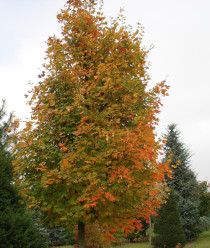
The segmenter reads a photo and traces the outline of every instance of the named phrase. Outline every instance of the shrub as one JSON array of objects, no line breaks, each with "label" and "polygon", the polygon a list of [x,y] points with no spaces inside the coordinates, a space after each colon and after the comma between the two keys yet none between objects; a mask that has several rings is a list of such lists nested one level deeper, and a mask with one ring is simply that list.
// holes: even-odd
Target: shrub
[{"label": "shrub", "polygon": [[47,246],[46,240],[44,236],[40,234],[39,230],[37,229],[36,225],[33,221],[31,216],[24,211],[25,210],[20,208],[16,209],[15,209],[10,206],[11,207],[7,207],[4,211],[0,211],[0,247],[2,248],[6,248],[10,247],[15,248],[46,248]]},{"label": "shrub", "polygon": [[173,248],[179,244],[180,244],[180,247],[184,247],[185,243],[186,243],[186,239],[183,228],[180,221],[180,217],[177,205],[177,203],[175,194],[172,190],[167,201],[162,207],[159,212],[159,215],[157,216],[156,221],[154,227],[154,231],[157,235],[154,239],[154,243],[155,247],[160,248]]},{"label": "shrub", "polygon": [[200,216],[200,225],[201,231],[206,231],[210,229],[210,217],[206,216],[202,216],[201,218]]}]

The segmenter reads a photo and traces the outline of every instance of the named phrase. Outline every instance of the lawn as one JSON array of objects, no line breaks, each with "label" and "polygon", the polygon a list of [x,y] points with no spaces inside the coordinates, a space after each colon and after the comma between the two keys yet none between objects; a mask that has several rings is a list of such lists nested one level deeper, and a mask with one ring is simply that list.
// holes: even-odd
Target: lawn
[{"label": "lawn", "polygon": [[[210,248],[210,230],[203,232],[196,241],[192,242],[193,243],[189,243],[184,247],[189,248]],[[114,248],[148,248],[148,242],[143,242],[139,243],[127,244],[119,246],[115,246]],[[73,248],[73,246],[61,246],[59,247],[55,247],[58,248]]]},{"label": "lawn", "polygon": [[196,241],[195,241],[191,243],[186,245],[186,248],[210,248],[210,230],[203,232]]},{"label": "lawn", "polygon": [[147,242],[143,242],[139,243],[135,243],[131,244],[132,243],[120,246],[116,246],[115,248],[148,248],[149,243]]},{"label": "lawn", "polygon": [[[144,242],[140,243],[128,244],[119,246],[115,246],[112,248],[148,248],[148,242]],[[60,246],[58,247],[54,247],[57,248],[73,248],[73,246]]]}]

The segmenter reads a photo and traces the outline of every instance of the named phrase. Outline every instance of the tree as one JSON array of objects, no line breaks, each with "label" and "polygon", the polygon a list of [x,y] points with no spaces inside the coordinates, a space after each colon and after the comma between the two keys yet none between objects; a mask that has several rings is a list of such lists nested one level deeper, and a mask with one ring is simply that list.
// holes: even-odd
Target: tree
[{"label": "tree", "polygon": [[[57,17],[62,26],[62,37],[57,39],[54,35],[48,39],[47,60],[39,84],[32,89],[32,97],[29,103],[32,109],[31,121],[27,122],[25,128],[17,134],[18,143],[16,149],[18,159],[15,163],[15,167],[22,177],[23,193],[29,197],[29,206],[33,208],[39,208],[49,216],[48,220],[58,223],[64,222],[73,225],[78,224],[78,232],[79,246],[83,248],[85,224],[97,221],[106,228],[110,226],[124,230],[136,223],[133,228],[140,226],[140,217],[148,218],[150,212],[159,205],[159,201],[149,198],[159,192],[153,188],[157,181],[162,181],[168,170],[167,166],[157,162],[159,151],[161,146],[160,141],[155,139],[154,127],[158,122],[157,116],[161,102],[160,96],[167,95],[167,87],[163,81],[149,90],[146,58],[147,52],[141,45],[142,33],[140,25],[135,32],[124,25],[124,18],[122,14],[108,25],[96,1],[84,0],[68,0],[65,8]],[[108,237],[113,234],[107,232]]]},{"label": "tree", "polygon": [[207,181],[203,181],[199,183],[199,195],[200,201],[199,210],[199,214],[201,217],[204,216],[209,216],[210,218],[210,190],[209,192],[210,185]]},{"label": "tree", "polygon": [[0,179],[1,177],[0,184],[0,247],[5,248],[12,247],[16,248],[20,247],[33,248],[42,248],[46,247],[45,241],[37,229],[35,225],[32,220],[31,216],[27,212],[25,206],[21,202],[21,198],[16,187],[15,187],[13,179],[12,156],[8,149],[8,138],[10,131],[12,133],[11,116],[8,121],[3,121],[5,114],[4,108],[5,104],[4,101],[0,111]]},{"label": "tree", "polygon": [[159,214],[156,219],[154,227],[154,232],[158,235],[154,237],[154,241],[155,247],[162,248],[173,248],[178,244],[182,245],[179,247],[184,247],[186,240],[183,228],[180,221],[180,216],[177,204],[176,196],[173,190],[172,190],[169,197],[167,201],[167,203],[163,204],[163,205],[161,209],[160,207]]},{"label": "tree", "polygon": [[177,129],[175,123],[168,126],[166,137],[167,142],[164,147],[165,155],[165,159],[170,161],[170,168],[174,173],[172,178],[167,178],[168,186],[174,189],[178,197],[178,207],[181,215],[181,219],[187,240],[192,240],[196,238],[199,233],[199,217],[198,213],[199,209],[199,200],[198,183],[196,177],[194,173],[190,168],[190,159],[191,155],[188,149],[185,144],[180,141],[180,133]]}]

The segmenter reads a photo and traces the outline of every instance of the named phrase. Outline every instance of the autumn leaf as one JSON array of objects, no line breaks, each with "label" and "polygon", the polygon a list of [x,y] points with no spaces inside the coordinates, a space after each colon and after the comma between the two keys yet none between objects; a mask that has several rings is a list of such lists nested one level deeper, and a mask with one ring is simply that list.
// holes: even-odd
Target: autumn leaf
[{"label": "autumn leaf", "polygon": [[152,88],[148,79],[147,51],[142,44],[142,29],[140,25],[134,32],[124,24],[119,24],[120,18],[107,23],[102,11],[96,11],[99,1],[81,0],[68,0],[64,9],[58,15],[58,20],[62,27],[61,36],[52,36],[47,40],[46,63],[44,67],[44,72],[40,76],[40,82],[33,88],[29,102],[31,109],[31,120],[26,122],[25,127],[15,135],[15,146],[14,151],[16,155],[14,166],[25,188],[31,187],[30,192],[24,193],[30,205],[38,206],[45,215],[48,222],[61,224],[63,220],[68,225],[74,226],[85,220],[86,224],[92,223],[96,220],[107,227],[118,227],[127,231],[128,227],[135,228],[138,218],[147,217],[159,208],[163,200],[163,190],[157,188],[167,175],[172,176],[167,163],[158,163],[158,157],[161,153],[162,142],[156,138],[155,130],[161,105],[161,97],[167,95],[168,86],[163,81]]}]

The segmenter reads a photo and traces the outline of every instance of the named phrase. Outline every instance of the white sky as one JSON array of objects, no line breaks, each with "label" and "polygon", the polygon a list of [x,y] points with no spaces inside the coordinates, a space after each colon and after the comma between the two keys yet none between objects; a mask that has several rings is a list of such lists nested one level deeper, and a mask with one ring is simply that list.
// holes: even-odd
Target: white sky
[{"label": "white sky", "polygon": [[[106,16],[116,16],[119,12],[120,7],[124,8],[128,24],[135,26],[137,22],[141,23],[145,30],[144,43],[148,46],[152,43],[155,47],[149,54],[151,82],[159,82],[165,79],[170,86],[170,96],[165,99],[160,118],[159,133],[163,133],[168,124],[177,123],[179,129],[182,133],[182,140],[193,153],[191,168],[196,172],[199,180],[210,180],[210,81],[210,0],[104,0],[104,12]],[[45,42],[50,35],[59,34],[59,26],[55,15],[63,8],[65,0],[0,0],[0,46],[1,50],[0,57],[0,99],[6,98],[8,112],[15,111],[16,116],[23,118],[29,115],[30,108],[26,106],[26,100],[24,96],[30,88],[28,84],[29,80],[35,83],[38,81],[37,76],[40,72],[44,61],[46,46]]]}]

